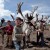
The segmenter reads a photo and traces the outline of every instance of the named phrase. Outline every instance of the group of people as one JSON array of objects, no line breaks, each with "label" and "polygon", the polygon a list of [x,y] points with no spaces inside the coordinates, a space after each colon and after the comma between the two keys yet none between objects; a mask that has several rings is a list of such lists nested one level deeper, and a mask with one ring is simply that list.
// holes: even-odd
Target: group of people
[{"label": "group of people", "polygon": [[[16,49],[17,50],[21,50],[21,40],[23,40],[23,47],[27,46],[26,45],[26,42],[25,37],[25,35],[26,37],[25,32],[22,31],[23,26],[23,22],[22,24],[23,20],[19,17],[18,16],[15,20],[15,24],[14,28],[11,24],[11,20],[10,22],[8,19],[6,27],[3,29],[3,34],[6,33],[7,37],[7,41],[6,48],[7,46],[11,47],[12,45],[12,40],[14,44],[14,45]],[[41,37],[41,44],[43,47],[44,43],[44,34],[43,36],[44,30],[43,21],[41,20],[38,24],[40,25],[36,27],[37,37],[37,43],[38,45],[39,41]]]}]

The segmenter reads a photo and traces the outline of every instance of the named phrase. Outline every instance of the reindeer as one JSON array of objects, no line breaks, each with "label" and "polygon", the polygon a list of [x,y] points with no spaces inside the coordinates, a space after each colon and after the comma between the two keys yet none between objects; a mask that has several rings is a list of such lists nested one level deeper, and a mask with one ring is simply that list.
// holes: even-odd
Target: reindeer
[{"label": "reindeer", "polygon": [[[32,13],[31,12],[30,17],[27,13],[25,17],[23,15],[21,9],[22,4],[23,6],[23,2],[21,2],[17,4],[17,14],[20,13],[23,18],[23,24],[22,22],[23,30],[24,34],[25,32],[26,37],[29,37],[27,38],[29,42],[30,40],[30,34],[31,34],[33,30],[32,25],[34,28],[34,24],[30,21],[34,18],[33,15],[35,11],[36,11],[38,7],[36,7]],[[14,22],[14,18],[12,14],[11,16]],[[25,18],[26,16],[27,20]],[[27,22],[26,23],[26,21],[27,21]],[[34,21],[33,20],[33,22],[34,22]]]},{"label": "reindeer", "polygon": [[[21,5],[22,7],[23,1],[21,4],[21,1],[18,5],[17,3],[18,10],[17,8],[18,11],[16,12],[20,13],[24,20],[23,25],[23,32],[26,33],[26,37],[27,35],[29,40],[27,41],[30,41],[30,35],[32,32],[32,27],[31,29],[32,25],[34,28],[34,24],[30,21],[34,18],[33,15],[36,10],[37,10],[38,6],[35,7],[34,10],[30,15],[29,17],[27,13],[26,16],[28,22],[26,22],[21,10]],[[32,15],[31,16],[31,14],[32,14]]]}]

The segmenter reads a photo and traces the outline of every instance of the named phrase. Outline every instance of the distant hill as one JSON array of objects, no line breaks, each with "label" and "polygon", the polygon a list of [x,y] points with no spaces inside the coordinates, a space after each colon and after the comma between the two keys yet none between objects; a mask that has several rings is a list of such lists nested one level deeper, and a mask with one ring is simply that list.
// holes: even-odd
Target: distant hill
[{"label": "distant hill", "polygon": [[[15,25],[14,21],[11,21],[11,23],[14,27]],[[7,22],[5,22],[4,21],[3,26],[6,26]],[[0,25],[1,27],[1,23],[0,21]]]}]

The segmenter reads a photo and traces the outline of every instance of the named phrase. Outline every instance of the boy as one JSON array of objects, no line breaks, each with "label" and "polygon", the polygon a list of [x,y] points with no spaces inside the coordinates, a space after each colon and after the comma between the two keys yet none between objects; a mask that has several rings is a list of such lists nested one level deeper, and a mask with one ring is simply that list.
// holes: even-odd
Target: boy
[{"label": "boy", "polygon": [[45,43],[44,42],[44,37],[43,32],[44,34],[44,28],[43,21],[41,19],[39,29],[37,31],[37,45],[39,43],[40,37],[41,39],[41,45],[42,47]]},{"label": "boy", "polygon": [[19,17],[17,17],[15,21],[15,25],[16,24],[14,27],[13,32],[12,38],[13,36],[13,40],[16,50],[21,50],[21,42],[22,38],[24,35],[22,31],[22,25],[21,27],[22,21],[23,20]]},{"label": "boy", "polygon": [[12,38],[13,26],[11,25],[11,21],[9,20],[8,19],[7,24],[5,30],[5,31],[7,34],[7,46],[11,47],[12,43]]}]

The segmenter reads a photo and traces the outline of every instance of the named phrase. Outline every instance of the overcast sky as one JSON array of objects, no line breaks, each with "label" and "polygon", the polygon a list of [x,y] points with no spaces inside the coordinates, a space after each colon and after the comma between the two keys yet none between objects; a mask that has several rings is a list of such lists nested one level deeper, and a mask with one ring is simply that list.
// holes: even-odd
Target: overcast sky
[{"label": "overcast sky", "polygon": [[50,15],[50,0],[0,0],[0,19],[3,18],[5,18],[7,20],[12,20],[12,17],[11,19],[10,14],[13,14],[16,18],[17,13],[16,15],[17,11],[16,13],[17,5],[17,3],[21,2],[25,2],[24,3],[22,7],[22,11],[25,12],[26,11],[27,12],[32,11],[32,10],[34,6],[38,6],[38,10],[35,12],[37,12],[41,15]]}]

